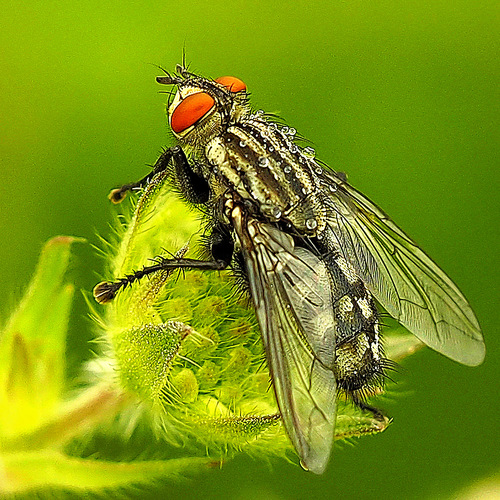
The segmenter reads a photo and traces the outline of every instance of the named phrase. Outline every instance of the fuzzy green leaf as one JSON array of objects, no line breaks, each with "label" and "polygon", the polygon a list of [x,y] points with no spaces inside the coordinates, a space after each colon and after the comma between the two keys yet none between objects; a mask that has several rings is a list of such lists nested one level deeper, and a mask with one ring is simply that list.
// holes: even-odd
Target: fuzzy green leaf
[{"label": "fuzzy green leaf", "polygon": [[74,237],[60,236],[52,239],[44,245],[36,271],[19,305],[9,319],[0,336],[0,437],[11,437],[33,430],[51,415],[55,407],[61,400],[64,384],[66,333],[72,299],[74,291],[73,286],[63,282],[70,258],[70,248],[73,242],[83,241]]}]

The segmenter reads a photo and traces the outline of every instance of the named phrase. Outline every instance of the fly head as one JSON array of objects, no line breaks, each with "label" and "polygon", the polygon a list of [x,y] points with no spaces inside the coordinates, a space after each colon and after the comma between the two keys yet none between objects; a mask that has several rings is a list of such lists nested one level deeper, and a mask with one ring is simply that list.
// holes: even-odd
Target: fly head
[{"label": "fly head", "polygon": [[168,73],[164,76],[157,77],[157,83],[177,86],[177,92],[168,107],[169,124],[174,135],[182,145],[192,146],[196,149],[202,148],[213,138],[221,134],[222,130],[241,117],[250,113],[247,96],[246,85],[236,77],[224,76],[213,80],[201,77],[189,72],[178,64],[175,75]]}]

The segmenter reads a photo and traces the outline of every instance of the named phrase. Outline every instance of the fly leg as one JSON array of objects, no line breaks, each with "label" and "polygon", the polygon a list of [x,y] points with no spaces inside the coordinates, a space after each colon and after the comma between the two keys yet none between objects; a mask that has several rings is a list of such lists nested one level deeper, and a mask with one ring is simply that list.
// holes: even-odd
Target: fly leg
[{"label": "fly leg", "polygon": [[182,258],[178,259],[166,259],[162,257],[157,257],[158,263],[150,266],[145,266],[140,270],[134,271],[115,281],[105,281],[100,283],[94,288],[93,293],[95,300],[102,304],[112,301],[120,290],[129,286],[144,277],[159,271],[168,269],[172,270],[179,269],[218,270],[223,270],[228,266],[228,262],[222,260],[206,261]]},{"label": "fly leg", "polygon": [[209,187],[207,181],[198,173],[191,166],[184,152],[180,146],[175,146],[164,151],[155,163],[151,172],[143,178],[136,182],[124,185],[117,189],[113,189],[109,195],[109,199],[116,204],[121,202],[124,198],[127,192],[141,187],[147,184],[159,173],[168,169],[172,162],[175,170],[175,178],[177,186],[187,201],[197,204],[208,202],[209,194]]},{"label": "fly leg", "polygon": [[163,152],[155,163],[151,172],[137,182],[127,184],[123,185],[119,188],[113,189],[108,196],[111,201],[116,204],[120,203],[125,197],[127,192],[136,189],[140,188],[147,184],[159,173],[167,169],[170,162],[173,156],[173,148],[169,148]]},{"label": "fly leg", "polygon": [[377,420],[381,422],[384,422],[387,418],[382,411],[365,403],[362,399],[359,398],[354,395],[351,395],[352,399],[352,400],[357,407],[364,411],[366,411],[372,413],[373,417]]},{"label": "fly leg", "polygon": [[139,270],[134,271],[114,281],[105,281],[100,283],[94,288],[93,293],[95,299],[98,303],[103,304],[112,301],[120,290],[129,286],[146,276],[162,270],[190,269],[197,270],[222,270],[227,268],[232,258],[234,247],[234,243],[229,233],[216,225],[210,237],[210,248],[213,259],[208,261],[186,258],[175,258],[169,259],[162,257],[156,257],[156,263],[150,266],[146,266]]}]

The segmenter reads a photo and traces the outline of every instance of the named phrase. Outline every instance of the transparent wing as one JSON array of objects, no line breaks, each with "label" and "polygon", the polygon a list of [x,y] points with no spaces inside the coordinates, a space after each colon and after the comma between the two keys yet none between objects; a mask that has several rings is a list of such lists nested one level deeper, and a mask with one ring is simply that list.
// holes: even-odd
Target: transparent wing
[{"label": "transparent wing", "polygon": [[484,360],[485,349],[479,324],[468,302],[454,283],[383,211],[351,186],[330,174],[337,188],[326,201],[329,211],[329,239],[344,258],[350,262],[361,279],[387,312],[430,347],[461,363],[472,366],[480,364]]},{"label": "transparent wing", "polygon": [[305,468],[319,474],[324,471],[330,455],[334,433],[336,401],[336,382],[333,371],[335,356],[335,319],[333,314],[332,293],[329,274],[325,264],[307,250],[294,247],[291,237],[270,226],[253,221],[248,226],[251,236],[239,220],[235,225],[244,256],[252,296],[255,306],[278,404],[285,428]]}]

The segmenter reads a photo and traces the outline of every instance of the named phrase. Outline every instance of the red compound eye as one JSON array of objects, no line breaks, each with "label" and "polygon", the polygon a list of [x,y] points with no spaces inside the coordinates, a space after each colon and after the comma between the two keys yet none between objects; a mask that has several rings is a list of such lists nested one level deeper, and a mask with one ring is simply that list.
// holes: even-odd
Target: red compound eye
[{"label": "red compound eye", "polygon": [[229,76],[224,76],[216,79],[215,81],[220,84],[224,86],[229,90],[234,93],[244,90],[246,90],[246,84],[241,80],[235,77]]},{"label": "red compound eye", "polygon": [[173,112],[171,118],[171,128],[176,133],[181,133],[193,125],[210,111],[214,107],[215,103],[214,99],[208,94],[204,92],[201,92],[190,95],[180,102]]}]

